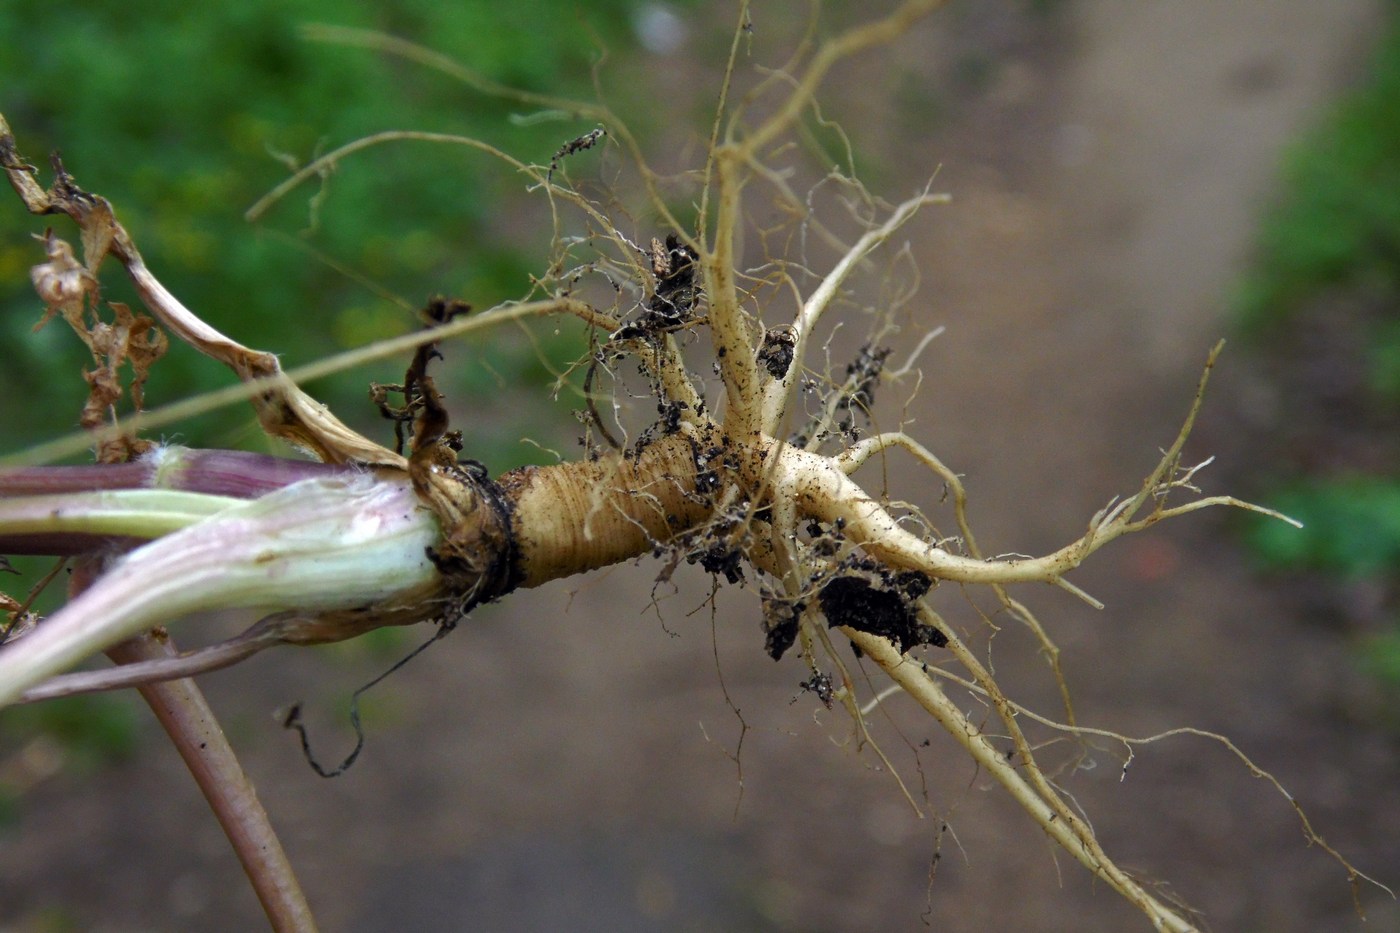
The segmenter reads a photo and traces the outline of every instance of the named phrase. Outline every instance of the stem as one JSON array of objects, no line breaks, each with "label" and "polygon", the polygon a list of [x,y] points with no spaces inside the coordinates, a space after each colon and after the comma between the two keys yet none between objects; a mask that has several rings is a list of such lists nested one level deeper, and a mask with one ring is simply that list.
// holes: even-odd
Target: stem
[{"label": "stem", "polygon": [[[240,860],[276,933],[315,933],[316,923],[289,861],[253,788],[201,691],[191,679],[141,685],[138,689],[190,770]],[[176,651],[164,631],[142,635],[111,648],[107,653],[117,665],[155,663],[170,659]],[[93,585],[100,570],[98,559],[90,557],[78,563],[69,586],[70,596],[78,596]]]},{"label": "stem", "polygon": [[140,462],[151,465],[151,486],[247,499],[255,498],[305,479],[343,475],[354,470],[344,466],[306,460],[294,460],[267,455],[228,450],[203,450],[163,445]]},{"label": "stem", "polygon": [[[0,499],[0,552],[9,553],[73,554],[91,549],[92,542],[114,537],[154,539],[192,525],[240,502],[236,499],[170,490],[127,489],[85,493],[59,494]],[[67,547],[55,546],[67,540]]]},{"label": "stem", "polygon": [[[314,918],[288,858],[251,783],[247,777],[205,697],[191,678],[142,685],[139,690],[186,764],[237,855],[272,926],[277,933],[311,933],[317,929]],[[113,647],[107,654],[118,664],[158,661],[177,655],[167,636],[147,634]]]},{"label": "stem", "polygon": [[123,489],[162,488],[240,498],[254,498],[303,479],[346,472],[346,467],[310,461],[302,461],[232,450],[204,450],[164,445],[135,461],[64,466],[16,467],[0,469],[0,498]]},{"label": "stem", "polygon": [[250,502],[240,502],[211,517],[137,549],[117,562],[100,580],[0,654],[0,706],[14,702],[26,689],[94,654],[153,627],[203,609],[244,607],[274,611],[293,608],[309,613],[351,612],[350,626],[404,612],[432,615],[429,600],[441,583],[427,552],[441,538],[437,522],[422,508],[409,482],[353,475],[345,479],[307,480]]},{"label": "stem", "polygon": [[57,675],[26,691],[17,702],[28,703],[68,696],[142,686],[146,684],[191,677],[228,667],[270,647],[288,642],[304,621],[293,617],[273,616],[261,620],[234,638],[203,648],[155,659],[123,663],[119,667]]}]

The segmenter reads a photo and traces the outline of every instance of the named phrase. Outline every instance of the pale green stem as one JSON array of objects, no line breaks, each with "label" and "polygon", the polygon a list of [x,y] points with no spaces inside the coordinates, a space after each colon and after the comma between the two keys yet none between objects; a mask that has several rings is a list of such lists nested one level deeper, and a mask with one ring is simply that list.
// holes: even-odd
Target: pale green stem
[{"label": "pale green stem", "polygon": [[95,492],[0,498],[0,535],[9,538],[25,535],[54,534],[86,534],[157,538],[188,526],[245,501],[234,498],[164,489],[127,489]]},{"label": "pale green stem", "polygon": [[261,498],[228,507],[210,517],[143,546],[120,560],[93,586],[0,653],[0,706],[9,704],[30,687],[96,653],[161,624],[203,609],[250,608],[266,611],[294,608],[309,613],[385,605],[430,591],[438,574],[427,552],[441,537],[436,520],[421,505],[406,479],[398,483],[361,474],[345,478],[304,480]]}]

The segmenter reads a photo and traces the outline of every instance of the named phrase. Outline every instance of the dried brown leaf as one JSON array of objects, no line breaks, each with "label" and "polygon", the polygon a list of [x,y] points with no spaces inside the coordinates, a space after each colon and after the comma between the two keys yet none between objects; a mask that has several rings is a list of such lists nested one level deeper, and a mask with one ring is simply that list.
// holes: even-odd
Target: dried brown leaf
[{"label": "dried brown leaf", "polygon": [[31,280],[37,292],[46,305],[44,316],[34,327],[35,331],[42,329],[56,314],[60,314],[77,330],[81,330],[83,313],[87,303],[95,299],[99,289],[98,281],[83,265],[77,262],[71,245],[49,231],[43,238],[48,258],[47,262],[36,265],[31,271]]},{"label": "dried brown leaf", "polygon": [[[36,170],[21,157],[7,123],[0,114],[0,168],[32,214],[66,214],[80,226],[86,266],[77,263],[71,247],[50,235],[46,240],[50,260],[33,270],[34,285],[51,309],[45,322],[57,311],[81,319],[85,301],[94,301],[98,285],[93,273],[104,256],[112,255],[126,270],[146,307],[171,334],[233,370],[241,381],[265,381],[267,388],[252,399],[264,430],[310,452],[326,462],[352,462],[406,468],[406,459],[355,432],[294,384],[284,378],[275,355],[252,350],[225,336],[182,305],[150,272],[126,230],[119,223],[105,198],[81,190],[59,161],[54,159],[55,184],[47,191],[35,180]],[[156,337],[145,337],[144,341],[151,354],[132,366],[140,375],[158,355]]]},{"label": "dried brown leaf", "polygon": [[[132,311],[125,303],[110,303],[111,321],[104,321],[99,311],[100,286],[92,270],[109,248],[113,239],[110,210],[100,201],[93,210],[100,223],[83,229],[84,250],[88,265],[78,263],[71,245],[50,233],[44,237],[49,260],[31,270],[32,281],[47,307],[35,330],[44,327],[56,314],[61,315],[92,353],[95,367],[82,373],[90,393],[79,418],[81,426],[90,430],[104,426],[109,417],[115,419],[116,408],[128,390],[134,411],[143,410],[144,388],[152,366],[168,349],[168,340],[153,318]],[[99,459],[105,462],[125,460],[151,446],[126,435],[99,444]],[[124,363],[131,366],[130,387],[124,388],[121,370]]]}]

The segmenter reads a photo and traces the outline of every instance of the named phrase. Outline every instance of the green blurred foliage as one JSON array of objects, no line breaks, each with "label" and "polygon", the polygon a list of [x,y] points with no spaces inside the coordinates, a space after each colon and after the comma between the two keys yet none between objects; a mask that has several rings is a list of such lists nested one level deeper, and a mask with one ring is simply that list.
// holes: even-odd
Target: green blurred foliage
[{"label": "green blurred foliage", "polygon": [[12,708],[0,722],[0,735],[7,745],[41,733],[56,739],[63,745],[67,764],[81,771],[92,771],[106,762],[127,760],[136,749],[141,718],[140,701],[132,694],[98,694],[68,697]]},{"label": "green blurred foliage", "polygon": [[[1349,478],[1301,477],[1292,485],[1267,496],[1270,505],[1304,523],[1301,531],[1274,520],[1254,519],[1247,524],[1246,540],[1252,552],[1274,571],[1314,570],[1346,583],[1365,579],[1381,579],[1393,595],[1400,580],[1400,478],[1355,476]],[[1357,645],[1361,669],[1393,688],[1400,688],[1400,622],[1392,622],[1390,629],[1365,635]]]},{"label": "green blurred foliage", "polygon": [[[1337,105],[1333,113],[1292,151],[1283,169],[1283,198],[1263,219],[1255,264],[1236,297],[1237,318],[1243,330],[1263,351],[1304,315],[1326,313],[1338,293],[1357,299],[1351,306],[1368,309],[1354,324],[1366,331],[1357,343],[1367,349],[1353,364],[1366,370],[1362,397],[1345,400],[1354,410],[1372,413],[1366,424],[1388,424],[1400,409],[1400,2],[1391,2],[1389,29],[1380,39],[1363,85]],[[1282,488],[1263,496],[1271,505],[1305,523],[1300,531],[1273,520],[1249,522],[1246,538],[1253,552],[1275,570],[1310,569],[1340,581],[1381,580],[1393,596],[1400,588],[1400,472],[1386,475],[1298,475],[1284,478]],[[1361,647],[1361,665],[1381,680],[1400,686],[1400,627],[1366,638]]]},{"label": "green blurred foliage", "polygon": [[[1365,670],[1373,677],[1392,688],[1400,688],[1400,627],[1368,637],[1362,649],[1362,659]],[[1400,731],[1400,710],[1390,710],[1389,715],[1390,722],[1395,731]]]},{"label": "green blurred foliage", "polygon": [[39,757],[54,756],[47,766],[55,766],[71,773],[88,774],[106,765],[130,759],[138,748],[144,720],[139,709],[140,701],[133,695],[98,694],[63,698],[9,709],[0,721],[0,830],[14,824],[21,814],[24,794],[30,780],[43,780],[48,774],[29,775],[32,766],[25,761],[37,752],[34,743],[47,743],[49,747],[37,753]]},{"label": "green blurred foliage", "polygon": [[1369,386],[1376,397],[1377,403],[1392,406],[1400,406],[1400,313],[1392,319],[1377,322],[1372,333],[1366,362]]},{"label": "green blurred foliage", "polygon": [[[641,0],[519,0],[508,5],[482,0],[339,3],[332,0],[260,0],[193,7],[155,0],[119,4],[9,0],[0,6],[0,103],[27,158],[39,164],[56,148],[82,187],[108,196],[159,278],[191,308],[247,345],[279,352],[289,367],[417,327],[413,309],[434,293],[461,297],[480,309],[526,293],[529,273],[543,265],[549,232],[515,221],[526,184],[509,167],[461,147],[403,143],[374,148],[345,161],[329,179],[311,228],[316,184],[297,190],[258,228],[245,223],[242,212],[288,174],[284,154],[302,165],[316,155],[367,134],[395,128],[475,135],[528,162],[547,163],[560,144],[593,126],[578,120],[519,122],[520,104],[484,97],[441,73],[381,53],[303,40],[298,26],[314,22],[379,30],[425,44],[491,79],[521,88],[592,99],[590,68],[601,55],[633,48],[632,21]],[[27,270],[42,254],[28,235],[45,227],[10,200],[0,212],[0,337],[6,348],[0,390],[8,401],[43,393],[44,405],[3,404],[4,452],[71,430],[86,390],[76,373],[87,361],[79,344],[58,324],[30,336],[41,307],[28,286]],[[387,438],[364,394],[368,380],[399,381],[405,362],[388,361],[308,387],[359,428]],[[154,368],[147,404],[170,401],[230,382],[228,375],[179,346]],[[247,409],[235,409],[170,429],[181,442],[212,446],[257,446],[259,435]],[[490,351],[494,370],[507,375],[538,367],[532,341],[506,339]],[[393,303],[317,258],[318,253],[404,299],[409,308]],[[463,383],[485,404],[499,386],[478,376]],[[116,274],[107,275],[108,298],[133,300]],[[497,429],[513,440],[526,430],[519,422]],[[60,218],[52,226],[71,237],[72,226]],[[515,418],[528,422],[529,410],[515,407]],[[528,460],[528,446],[509,456]]]},{"label": "green blurred foliage", "polygon": [[1269,505],[1304,523],[1302,531],[1275,520],[1252,522],[1246,536],[1253,551],[1272,567],[1279,569],[1305,568],[1324,571],[1349,579],[1394,572],[1400,568],[1400,484],[1387,477],[1355,477],[1322,481],[1305,481],[1270,495]]},{"label": "green blurred foliage", "polygon": [[1387,301],[1400,301],[1400,15],[1392,13],[1389,32],[1381,39],[1363,86],[1338,105],[1334,112],[1291,153],[1283,170],[1283,198],[1267,215],[1260,230],[1257,261],[1236,298],[1238,316],[1248,331],[1281,326],[1309,300],[1331,286],[1362,289]]}]

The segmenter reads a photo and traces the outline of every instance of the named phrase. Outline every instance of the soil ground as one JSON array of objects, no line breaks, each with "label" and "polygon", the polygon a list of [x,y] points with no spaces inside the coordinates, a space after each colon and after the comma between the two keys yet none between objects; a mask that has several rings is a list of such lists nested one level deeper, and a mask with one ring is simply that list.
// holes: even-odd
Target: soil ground
[{"label": "soil ground", "polygon": [[[348,776],[323,782],[269,718],[275,706],[311,693],[328,711],[387,658],[363,651],[276,654],[207,680],[328,930],[763,930],[1145,930],[1143,918],[1061,853],[940,734],[895,701],[875,734],[927,813],[920,820],[870,750],[855,754],[843,718],[799,691],[800,664],[765,657],[753,598],[725,593],[701,610],[709,583],[691,575],[650,611],[652,564],[571,580],[488,608],[385,687],[373,707],[371,746]],[[1040,14],[1013,3],[961,6],[835,84],[831,107],[859,125],[861,97],[899,100],[890,72],[940,79],[939,99],[867,108],[891,195],[910,189],[936,164],[953,204],[926,211],[909,234],[924,275],[920,314],[949,331],[930,346],[911,430],[965,477],[984,549],[1040,553],[1074,538],[1110,496],[1132,491],[1176,432],[1208,348],[1229,329],[1224,305],[1286,146],[1359,71],[1380,16],[1375,0],[1134,3],[1082,0]],[[1074,579],[1108,606],[1099,613],[1052,589],[1022,591],[1061,646],[1080,722],[1140,736],[1187,725],[1224,733],[1295,795],[1326,840],[1384,882],[1400,882],[1400,742],[1378,726],[1344,640],[1335,629],[1307,624],[1295,590],[1252,572],[1220,514],[1179,520],[1100,553]],[[0,929],[258,929],[258,910],[177,759],[154,738],[138,760],[91,775],[58,777],[35,788],[0,849]],[[1200,910],[1215,930],[1359,930],[1344,871],[1303,837],[1290,803],[1211,741],[1183,736],[1141,749],[1124,778],[1117,750],[1105,749],[1064,780],[1120,862]],[[1208,493],[1233,492],[1268,465],[1251,460],[1251,437],[1277,417],[1243,355],[1226,351],[1191,452],[1224,461],[1201,477]],[[1058,710],[1053,684],[1026,638],[1008,625],[993,643],[998,674],[1016,697],[1049,714]],[[931,506],[939,492],[924,474],[892,461],[890,489]],[[1373,930],[1400,928],[1400,912],[1386,895],[1362,889]],[[949,590],[936,603],[963,630],[980,625],[961,595]],[[326,724],[321,742],[345,736]]]}]

